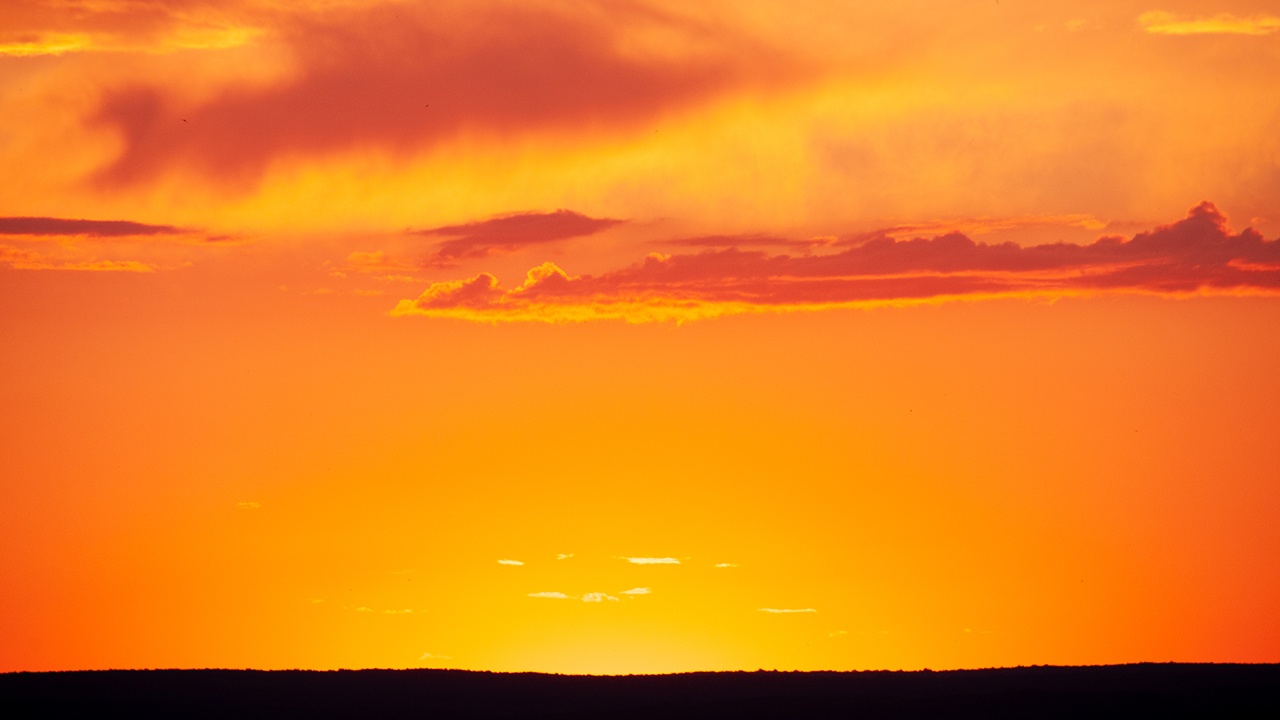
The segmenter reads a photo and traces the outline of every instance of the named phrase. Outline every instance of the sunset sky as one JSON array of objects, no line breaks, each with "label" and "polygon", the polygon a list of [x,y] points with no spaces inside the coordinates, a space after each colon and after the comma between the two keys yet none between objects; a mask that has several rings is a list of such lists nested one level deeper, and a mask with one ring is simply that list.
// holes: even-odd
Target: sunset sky
[{"label": "sunset sky", "polygon": [[708,0],[4,0],[0,16],[0,671],[172,667],[290,668],[419,667],[607,673],[750,669],[904,669],[1141,662],[1280,662],[1280,7],[1272,0]]}]

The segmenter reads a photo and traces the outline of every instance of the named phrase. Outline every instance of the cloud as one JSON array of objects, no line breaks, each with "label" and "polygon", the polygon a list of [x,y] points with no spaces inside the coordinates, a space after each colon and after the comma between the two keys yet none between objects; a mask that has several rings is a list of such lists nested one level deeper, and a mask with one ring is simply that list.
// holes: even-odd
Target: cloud
[{"label": "cloud", "polygon": [[537,592],[528,594],[528,597],[554,599],[575,599],[570,596],[560,592],[555,592],[553,591],[549,592],[543,591],[545,592]]},{"label": "cloud", "polygon": [[554,242],[575,237],[590,235],[620,224],[621,220],[591,218],[572,211],[562,209],[547,213],[519,213],[501,216],[482,221],[415,231],[415,234],[453,237],[439,245],[436,252],[427,262],[434,266],[451,266],[459,259],[479,258],[497,254],[513,252],[527,246]]},{"label": "cloud", "polygon": [[911,234],[938,235],[959,232],[974,235],[1017,229],[1043,227],[1076,227],[1092,230],[1101,230],[1107,225],[1091,215],[1083,214],[1052,215],[1048,214],[963,218],[894,225],[846,237],[832,235],[798,239],[766,234],[709,235],[663,241],[661,245],[701,248],[741,248],[758,247],[814,249],[862,244],[868,240],[886,237],[893,238]]},{"label": "cloud", "polygon": [[521,561],[510,559],[500,559],[496,562],[501,565],[512,566],[522,566],[525,564]]},{"label": "cloud", "polygon": [[831,244],[835,238],[819,238],[811,240],[800,240],[765,234],[741,234],[737,235],[708,235],[667,240],[663,241],[663,245],[683,247],[706,248],[776,247],[796,247],[805,248]]},{"label": "cloud", "polygon": [[649,587],[637,587],[622,592],[619,594],[632,596],[639,595],[647,595],[652,593]]},{"label": "cloud", "polygon": [[618,602],[619,598],[600,592],[585,593],[581,598],[582,602],[597,603],[608,601],[613,602]]},{"label": "cloud", "polygon": [[716,568],[735,568],[739,566],[735,563],[719,563],[714,566]]},{"label": "cloud", "polygon": [[[379,149],[401,157],[459,137],[508,137],[553,131],[571,135],[639,127],[674,110],[700,105],[740,87],[775,85],[797,76],[797,63],[761,43],[712,24],[696,22],[629,2],[529,3],[475,0],[466,2],[359,4],[329,3],[327,8],[290,9],[288,3],[259,8],[251,20],[270,42],[274,54],[288,59],[292,71],[270,83],[235,84],[199,101],[163,85],[140,82],[108,88],[89,124],[115,132],[122,143],[120,155],[96,176],[108,188],[148,182],[175,168],[249,188],[275,160]],[[664,36],[663,43],[640,43],[640,39]]]},{"label": "cloud", "polygon": [[1232,235],[1225,217],[1207,201],[1192,209],[1184,219],[1126,239],[1107,235],[1087,245],[1056,243],[1024,247],[1012,243],[986,244],[959,233],[903,240],[880,236],[831,253],[790,255],[729,248],[674,255],[652,254],[639,263],[603,274],[572,276],[551,262],[530,270],[523,284],[506,290],[487,272],[466,280],[435,283],[417,298],[401,300],[391,312],[393,316],[445,317],[484,322],[682,321],[744,313],[779,312],[1005,297],[1055,297],[1109,293],[1143,293],[1168,296],[1203,294],[1280,294],[1280,241],[1268,241],[1251,228]]},{"label": "cloud", "polygon": [[559,560],[563,560],[568,559],[574,557],[574,553],[560,553],[562,554],[557,554],[556,559]]},{"label": "cloud", "polygon": [[436,659],[451,659],[451,657],[447,655],[436,654],[429,652],[424,652],[419,658],[419,660]]},{"label": "cloud", "polygon": [[679,559],[668,557],[622,557],[631,564],[648,565],[677,565],[681,564]]},{"label": "cloud", "polygon": [[108,272],[153,273],[157,268],[153,265],[135,260],[110,260],[106,259],[78,260],[62,259],[31,250],[0,245],[0,265],[6,265],[15,270],[50,270],[92,272]]},{"label": "cloud", "polygon": [[119,220],[94,220],[41,217],[0,217],[0,235],[49,236],[85,236],[98,238],[113,237],[167,235],[186,233],[190,231],[175,226],[150,224]]},{"label": "cloud", "polygon": [[261,503],[254,501],[248,501],[244,502],[238,502],[237,507],[248,510],[255,510],[261,508]]},{"label": "cloud", "polygon": [[261,29],[236,21],[236,1],[220,3],[142,0],[5,0],[6,13],[13,15],[9,28],[22,27],[22,31],[0,29],[0,56],[31,57],[46,55],[56,56],[78,52],[136,52],[159,54],[187,50],[223,49],[248,44],[262,35]]},{"label": "cloud", "polygon": [[1280,17],[1267,15],[1259,15],[1251,17],[1241,17],[1228,13],[1223,13],[1205,18],[1187,18],[1163,11],[1153,11],[1144,13],[1138,17],[1137,22],[1140,28],[1147,33],[1170,35],[1230,34],[1247,35],[1267,35],[1280,31]]},{"label": "cloud", "polygon": [[807,614],[816,613],[817,610],[810,608],[766,608],[758,608],[758,611],[770,614]]}]

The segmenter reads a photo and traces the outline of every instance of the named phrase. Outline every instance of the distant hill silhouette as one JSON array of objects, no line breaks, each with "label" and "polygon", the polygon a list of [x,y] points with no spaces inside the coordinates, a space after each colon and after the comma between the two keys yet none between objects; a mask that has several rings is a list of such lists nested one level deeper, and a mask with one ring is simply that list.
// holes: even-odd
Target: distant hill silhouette
[{"label": "distant hill silhouette", "polygon": [[1280,665],[1224,665],[1142,664],[1092,667],[1049,667],[933,672],[743,672],[611,677],[429,670],[291,671],[183,670],[14,673],[0,675],[0,716],[7,718],[71,717],[276,718],[554,718],[558,719],[705,718],[1250,718],[1280,719]]}]

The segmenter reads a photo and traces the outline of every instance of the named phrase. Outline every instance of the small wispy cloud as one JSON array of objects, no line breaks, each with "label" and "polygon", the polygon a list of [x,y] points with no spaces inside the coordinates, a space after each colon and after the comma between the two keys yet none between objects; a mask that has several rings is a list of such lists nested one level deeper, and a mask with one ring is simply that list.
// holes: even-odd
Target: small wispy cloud
[{"label": "small wispy cloud", "polygon": [[181,234],[191,232],[186,229],[168,225],[161,225],[119,220],[96,220],[38,217],[0,217],[0,235],[65,236],[79,235],[103,238],[138,236],[152,236]]},{"label": "small wispy cloud", "polygon": [[734,568],[738,567],[738,564],[734,563],[718,563],[713,567],[718,568]]},{"label": "small wispy cloud", "polygon": [[574,553],[560,553],[562,554],[557,554],[556,559],[559,560],[565,560],[574,557]]},{"label": "small wispy cloud", "polygon": [[657,565],[661,564],[672,565],[677,565],[681,564],[680,560],[676,558],[666,557],[622,557],[631,564],[646,565]]},{"label": "small wispy cloud", "polygon": [[637,587],[621,592],[620,595],[629,595],[633,596],[638,595],[647,595],[652,593],[649,587]]},{"label": "small wispy cloud", "polygon": [[835,638],[844,636],[848,635],[848,631],[844,630],[837,630],[829,633],[829,637]]},{"label": "small wispy cloud", "polygon": [[247,501],[245,502],[238,502],[237,507],[248,510],[253,510],[260,509],[261,505],[259,502],[253,501]]},{"label": "small wispy cloud", "polygon": [[1199,18],[1187,18],[1163,11],[1152,11],[1141,14],[1136,21],[1143,31],[1153,34],[1176,35],[1230,34],[1243,35],[1268,35],[1280,31],[1280,17],[1265,15],[1242,17],[1227,13],[1221,13],[1211,17]]},{"label": "small wispy cloud", "polygon": [[[379,609],[366,606],[342,606],[341,610],[370,614],[395,615],[406,615],[424,612],[421,609],[417,610],[408,608],[396,609]],[[320,603],[324,600],[314,600],[313,598],[312,603]]]},{"label": "small wispy cloud", "polygon": [[759,611],[770,614],[795,614],[816,613],[818,610],[811,608],[766,608],[758,608]]},{"label": "small wispy cloud", "polygon": [[618,602],[619,598],[600,592],[585,593],[581,598],[582,602],[597,603],[608,601],[613,602]]},{"label": "small wispy cloud", "polygon": [[425,652],[420,656],[419,660],[436,659],[450,659],[450,656],[431,653],[429,652]]},{"label": "small wispy cloud", "polygon": [[545,591],[541,592],[529,593],[528,597],[536,598],[557,599],[573,599],[572,597],[564,593],[551,591],[552,592]]},{"label": "small wispy cloud", "polygon": [[521,561],[510,559],[500,559],[496,562],[501,565],[512,566],[522,566],[525,564]]},{"label": "small wispy cloud", "polygon": [[19,270],[49,270],[64,271],[152,273],[158,270],[157,266],[134,260],[111,260],[105,259],[83,260],[68,259],[38,252],[31,249],[0,245],[0,264]]}]

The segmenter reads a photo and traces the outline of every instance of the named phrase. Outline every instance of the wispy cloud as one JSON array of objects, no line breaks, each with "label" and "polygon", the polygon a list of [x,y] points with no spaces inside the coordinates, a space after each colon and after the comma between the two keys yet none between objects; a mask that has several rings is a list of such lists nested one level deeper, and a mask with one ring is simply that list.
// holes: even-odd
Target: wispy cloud
[{"label": "wispy cloud", "polygon": [[[702,105],[744,86],[784,85],[800,74],[799,63],[726,25],[685,22],[675,13],[639,11],[630,3],[597,3],[589,13],[556,3],[514,3],[497,0],[473,0],[463,3],[406,3],[324,2],[303,12],[289,10],[294,3],[260,3],[255,16],[280,52],[297,70],[270,83],[213,94],[193,106],[188,92],[142,81],[106,91],[94,122],[119,137],[121,153],[97,178],[106,187],[121,187],[151,181],[176,167],[253,184],[281,157],[333,155],[360,149],[412,155],[466,135],[493,134],[509,138],[549,133],[579,134],[588,128],[634,128],[674,110]],[[668,38],[661,53],[636,52],[635,32]]]},{"label": "wispy cloud", "polygon": [[574,557],[574,553],[560,553],[562,554],[557,554],[556,559],[559,560],[565,560]]},{"label": "wispy cloud", "polygon": [[588,592],[580,596],[576,596],[556,591],[542,591],[544,592],[529,593],[528,597],[549,599],[566,600],[579,600],[585,603],[619,602],[619,598],[604,592]]},{"label": "wispy cloud", "polygon": [[261,504],[256,501],[247,501],[243,502],[238,502],[237,507],[248,510],[255,510],[260,508]]},{"label": "wispy cloud", "polygon": [[45,217],[0,217],[0,235],[55,236],[72,236],[79,235],[98,238],[115,237],[169,235],[185,234],[191,231],[176,226],[151,224],[120,220],[94,220]]},{"label": "wispy cloud", "polygon": [[81,260],[63,258],[27,249],[0,245],[0,265],[6,265],[15,270],[97,272],[153,273],[157,268],[153,265],[135,260],[117,260],[103,259]]},{"label": "wispy cloud", "polygon": [[1232,235],[1225,217],[1207,201],[1192,209],[1185,219],[1126,239],[1107,235],[1088,245],[1057,243],[1024,247],[1011,243],[985,244],[958,233],[906,240],[881,237],[829,254],[779,255],[730,248],[678,255],[652,254],[639,264],[597,276],[572,276],[550,262],[530,270],[523,284],[506,290],[487,272],[470,279],[432,284],[418,299],[400,301],[392,315],[460,318],[484,322],[682,321],[744,313],[781,312],[1008,297],[1055,297],[1109,293],[1141,293],[1170,296],[1198,294],[1280,294],[1280,241],[1268,241],[1251,228]]},{"label": "wispy cloud", "polygon": [[436,659],[450,659],[450,656],[446,655],[436,654],[429,652],[424,652],[419,658],[419,660]]},{"label": "wispy cloud", "polygon": [[1163,11],[1152,11],[1141,14],[1136,21],[1144,32],[1155,34],[1177,35],[1229,34],[1244,35],[1268,35],[1280,31],[1280,17],[1267,15],[1259,15],[1244,17],[1228,13],[1221,13],[1210,17],[1190,18]]},{"label": "wispy cloud", "polygon": [[408,615],[422,612],[421,610],[417,610],[410,608],[402,608],[378,609],[365,606],[359,606],[353,607],[347,606],[343,606],[342,610],[348,610],[360,613],[388,615]]},{"label": "wispy cloud", "polygon": [[497,563],[501,565],[512,566],[523,566],[524,562],[517,560],[504,558],[497,560]]},{"label": "wispy cloud", "polygon": [[818,610],[811,608],[766,608],[758,608],[759,611],[770,614],[805,614],[816,613]]},{"label": "wispy cloud", "polygon": [[646,565],[677,565],[681,564],[680,560],[676,558],[666,557],[622,557],[631,564]]},{"label": "wispy cloud", "polygon": [[649,587],[638,587],[620,592],[621,595],[629,595],[633,596],[640,595],[647,595],[652,593]]},{"label": "wispy cloud", "polygon": [[738,567],[738,564],[734,563],[718,563],[713,567],[718,568],[734,568]]},{"label": "wispy cloud", "polygon": [[453,237],[438,245],[436,252],[427,263],[436,266],[451,266],[459,260],[513,252],[531,245],[539,245],[594,234],[619,224],[622,220],[593,218],[571,211],[562,209],[553,212],[543,213],[528,212],[501,216],[478,222],[413,231],[418,234]]}]

